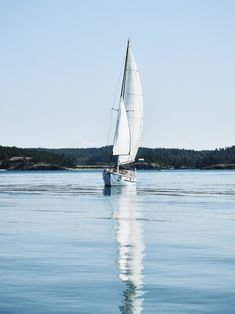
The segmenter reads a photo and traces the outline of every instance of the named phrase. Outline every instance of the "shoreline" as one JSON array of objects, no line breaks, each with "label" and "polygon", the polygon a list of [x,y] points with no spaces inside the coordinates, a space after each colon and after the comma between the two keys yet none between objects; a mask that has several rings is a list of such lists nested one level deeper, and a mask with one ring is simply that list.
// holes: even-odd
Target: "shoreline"
[{"label": "shoreline", "polygon": [[[13,168],[2,168],[1,167],[0,172],[10,171],[8,172],[15,171],[23,172],[42,171],[66,171],[87,170],[102,170],[111,166],[107,165],[80,165],[73,168],[62,167],[57,165],[48,165],[48,168],[47,166],[41,167],[28,167],[30,168],[25,167],[19,168],[21,167]],[[212,170],[235,170],[235,164],[219,164],[217,165],[213,165],[202,168],[191,168],[183,167],[179,168],[167,167],[136,167],[136,170],[157,171],[165,171],[163,170],[171,171],[178,170],[176,171],[193,170],[207,170],[205,171]]]}]

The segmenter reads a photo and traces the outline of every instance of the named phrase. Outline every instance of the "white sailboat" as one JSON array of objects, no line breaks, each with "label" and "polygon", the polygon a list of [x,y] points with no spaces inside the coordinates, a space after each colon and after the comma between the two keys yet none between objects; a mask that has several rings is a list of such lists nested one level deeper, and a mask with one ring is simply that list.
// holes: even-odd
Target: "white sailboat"
[{"label": "white sailboat", "polygon": [[140,143],[143,121],[143,95],[138,70],[133,54],[130,43],[128,39],[125,61],[121,91],[117,118],[113,144],[113,156],[117,156],[117,163],[115,167],[104,169],[103,174],[104,184],[107,186],[136,184],[136,171],[134,170],[121,169],[120,166],[129,164],[135,161],[135,159]]}]

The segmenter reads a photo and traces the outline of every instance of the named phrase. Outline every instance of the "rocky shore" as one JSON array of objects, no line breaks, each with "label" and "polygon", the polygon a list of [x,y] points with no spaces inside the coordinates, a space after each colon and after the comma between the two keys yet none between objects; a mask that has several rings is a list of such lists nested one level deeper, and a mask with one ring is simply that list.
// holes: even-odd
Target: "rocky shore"
[{"label": "rocky shore", "polygon": [[59,165],[50,163],[45,163],[41,162],[28,166],[22,166],[14,167],[16,166],[11,166],[5,169],[9,171],[18,170],[24,171],[41,170],[68,170],[68,169]]},{"label": "rocky shore", "polygon": [[235,169],[235,164],[213,164],[215,165],[211,165],[203,168],[203,169],[210,170],[216,170],[231,169]]},{"label": "rocky shore", "polygon": [[42,162],[34,162],[31,157],[13,157],[5,164],[4,169],[10,171],[18,170],[22,171],[31,170],[66,170],[68,169],[60,165],[54,163]]},{"label": "rocky shore", "polygon": [[143,170],[161,170],[162,168],[158,163],[150,162],[136,162],[135,164],[134,162],[134,166],[136,169]]}]

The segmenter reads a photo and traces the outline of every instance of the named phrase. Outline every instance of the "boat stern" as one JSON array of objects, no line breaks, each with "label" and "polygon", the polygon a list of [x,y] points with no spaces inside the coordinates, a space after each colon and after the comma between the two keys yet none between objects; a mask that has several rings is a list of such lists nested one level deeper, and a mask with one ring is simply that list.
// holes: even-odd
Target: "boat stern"
[{"label": "boat stern", "polygon": [[106,168],[108,169],[104,169],[103,174],[104,185],[107,186],[114,186],[127,185],[131,184],[132,185],[136,183],[136,171],[124,170],[121,172],[117,172],[113,169]]}]

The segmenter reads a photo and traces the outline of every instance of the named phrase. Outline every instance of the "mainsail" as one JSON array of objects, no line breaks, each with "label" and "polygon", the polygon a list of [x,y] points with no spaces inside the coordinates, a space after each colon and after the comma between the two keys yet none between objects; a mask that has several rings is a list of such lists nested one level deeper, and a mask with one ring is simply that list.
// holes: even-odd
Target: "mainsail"
[{"label": "mainsail", "polygon": [[[119,155],[118,160],[118,164],[127,164],[135,161],[135,159],[139,146],[141,137],[143,120],[143,98],[141,85],[137,66],[130,46],[130,42],[128,41],[126,56],[126,60],[124,70],[123,81],[122,85],[121,98],[119,109],[119,115],[120,117],[122,108],[121,104],[124,103],[128,124],[129,132],[125,126],[120,123],[120,118],[118,118],[115,132],[113,153],[115,155]],[[116,145],[117,139],[116,133],[124,134],[125,132],[125,136],[120,137],[118,143],[119,150]],[[126,150],[127,143],[129,141],[128,148]],[[123,128],[123,130],[118,130],[119,128]]]}]

